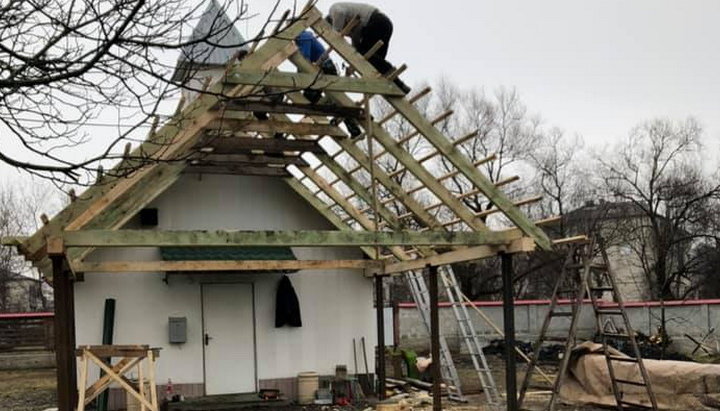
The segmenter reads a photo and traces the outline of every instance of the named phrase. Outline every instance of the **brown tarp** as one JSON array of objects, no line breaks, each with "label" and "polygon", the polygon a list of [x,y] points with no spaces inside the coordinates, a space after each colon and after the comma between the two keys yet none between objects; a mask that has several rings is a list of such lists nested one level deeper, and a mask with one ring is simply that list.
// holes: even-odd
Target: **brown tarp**
[{"label": "brown tarp", "polygon": [[[720,364],[701,364],[692,362],[648,360],[643,361],[648,373],[660,409],[673,410],[699,410],[720,409]],[[575,347],[572,352],[566,381],[561,388],[560,394],[563,401],[586,404],[613,406],[615,402],[606,362],[601,344],[586,342]],[[636,363],[616,362],[612,364],[617,378],[634,381],[643,381]],[[650,403],[643,386],[621,385],[624,400],[635,403],[648,404]],[[628,357],[617,350],[610,348],[612,355]]]}]

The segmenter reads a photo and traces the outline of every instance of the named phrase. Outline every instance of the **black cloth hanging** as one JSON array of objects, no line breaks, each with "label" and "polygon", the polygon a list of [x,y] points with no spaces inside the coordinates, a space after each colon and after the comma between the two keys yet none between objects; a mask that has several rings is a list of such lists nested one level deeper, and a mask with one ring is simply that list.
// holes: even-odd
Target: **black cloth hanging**
[{"label": "black cloth hanging", "polygon": [[287,275],[283,275],[279,282],[277,290],[276,301],[275,326],[277,329],[286,325],[293,327],[302,327],[301,315],[299,305],[299,301],[291,282]]}]

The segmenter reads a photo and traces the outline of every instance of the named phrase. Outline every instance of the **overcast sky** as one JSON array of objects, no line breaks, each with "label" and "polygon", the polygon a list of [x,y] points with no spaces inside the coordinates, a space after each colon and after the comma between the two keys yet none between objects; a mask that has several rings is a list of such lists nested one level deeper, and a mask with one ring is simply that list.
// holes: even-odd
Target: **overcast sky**
[{"label": "overcast sky", "polygon": [[[385,12],[394,21],[394,34],[390,44],[389,60],[397,65],[405,62],[409,68],[402,77],[411,83],[447,77],[462,87],[481,87],[490,92],[501,85],[516,87],[531,110],[540,113],[549,125],[557,125],[571,133],[580,133],[591,146],[626,136],[631,127],[641,121],[662,115],[680,119],[693,114],[706,128],[706,141],[716,155],[720,128],[720,0],[598,0],[594,1],[576,0],[394,0],[370,2]],[[266,14],[272,0],[249,0],[250,11]],[[332,1],[322,0],[317,5],[325,13]],[[253,34],[253,23],[242,29]]]},{"label": "overcast sky", "polygon": [[[692,114],[704,125],[707,161],[716,161],[720,136],[720,2],[716,0],[596,0],[522,0],[394,0],[372,2],[387,13],[394,22],[395,30],[390,46],[389,60],[397,65],[405,62],[409,68],[402,76],[407,83],[432,82],[444,75],[462,88],[478,87],[490,92],[500,86],[516,87],[531,111],[542,115],[547,125],[559,126],[571,134],[580,133],[589,145],[598,147],[626,136],[632,126],[644,120],[660,116],[682,119]],[[273,0],[248,0],[249,11],[260,15],[239,27],[244,34],[251,36],[257,31],[274,4]],[[325,13],[332,1],[321,0],[317,6]],[[16,177],[5,167],[0,167],[0,175]],[[292,6],[292,1],[283,0],[280,11]]]}]

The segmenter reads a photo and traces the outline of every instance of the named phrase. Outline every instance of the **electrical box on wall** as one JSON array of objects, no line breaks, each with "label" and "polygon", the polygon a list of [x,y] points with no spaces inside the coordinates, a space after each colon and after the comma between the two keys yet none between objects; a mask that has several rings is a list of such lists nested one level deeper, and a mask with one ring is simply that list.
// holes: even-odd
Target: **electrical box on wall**
[{"label": "electrical box on wall", "polygon": [[168,329],[169,331],[169,343],[178,344],[185,343],[187,338],[187,321],[186,317],[169,317]]}]

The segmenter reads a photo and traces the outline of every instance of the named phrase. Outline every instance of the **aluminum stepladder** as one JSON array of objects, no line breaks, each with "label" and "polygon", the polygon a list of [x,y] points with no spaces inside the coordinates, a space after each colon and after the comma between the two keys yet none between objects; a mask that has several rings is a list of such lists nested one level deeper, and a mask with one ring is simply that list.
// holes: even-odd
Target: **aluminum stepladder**
[{"label": "aluminum stepladder", "polygon": [[[622,411],[629,407],[657,410],[657,406],[647,373],[642,361],[637,343],[609,265],[607,254],[603,247],[599,247],[603,261],[600,265],[594,262],[594,258],[597,253],[595,240],[591,240],[584,243],[570,245],[559,276],[555,285],[549,309],[536,342],[533,348],[533,353],[520,389],[518,406],[521,407],[530,384],[533,372],[537,366],[542,343],[553,341],[564,342],[564,350],[557,376],[551,389],[551,397],[545,410],[554,411],[561,387],[567,375],[571,351],[577,341],[576,332],[583,305],[583,300],[586,295],[590,297],[595,315],[597,331],[601,338],[618,411]],[[626,402],[622,398],[621,384],[644,386],[651,405]],[[638,365],[642,381],[619,380],[615,377],[613,362],[632,362]],[[630,340],[635,357],[612,356],[608,350],[607,337],[622,337]],[[547,335],[552,318],[570,318],[570,327],[567,336],[553,337]],[[607,316],[618,316],[622,317],[625,333],[607,333],[602,325]],[[558,310],[559,294],[571,294],[571,311]],[[617,306],[609,310],[598,297],[606,292],[610,292]],[[576,274],[575,279],[570,276]]]},{"label": "aluminum stepladder", "polygon": [[471,356],[474,367],[476,371],[488,404],[493,409],[499,409],[501,402],[499,393],[485,356],[482,349],[482,345],[471,320],[466,306],[463,302],[463,295],[453,271],[450,266],[443,266],[439,268],[439,273],[448,296],[455,317],[461,332],[462,338]]},{"label": "aluminum stepladder", "polygon": [[[488,403],[491,409],[498,409],[500,403],[498,391],[490,371],[479,340],[468,314],[467,308],[462,304],[462,295],[454,274],[450,267],[439,267],[439,273],[441,278],[457,321],[464,341],[472,358],[474,366],[479,378]],[[446,383],[449,398],[456,401],[465,401],[461,387],[461,383],[444,335],[440,334],[441,373]],[[410,271],[405,273],[405,277],[422,318],[428,332],[430,332],[430,319],[429,292],[422,271]]]}]

